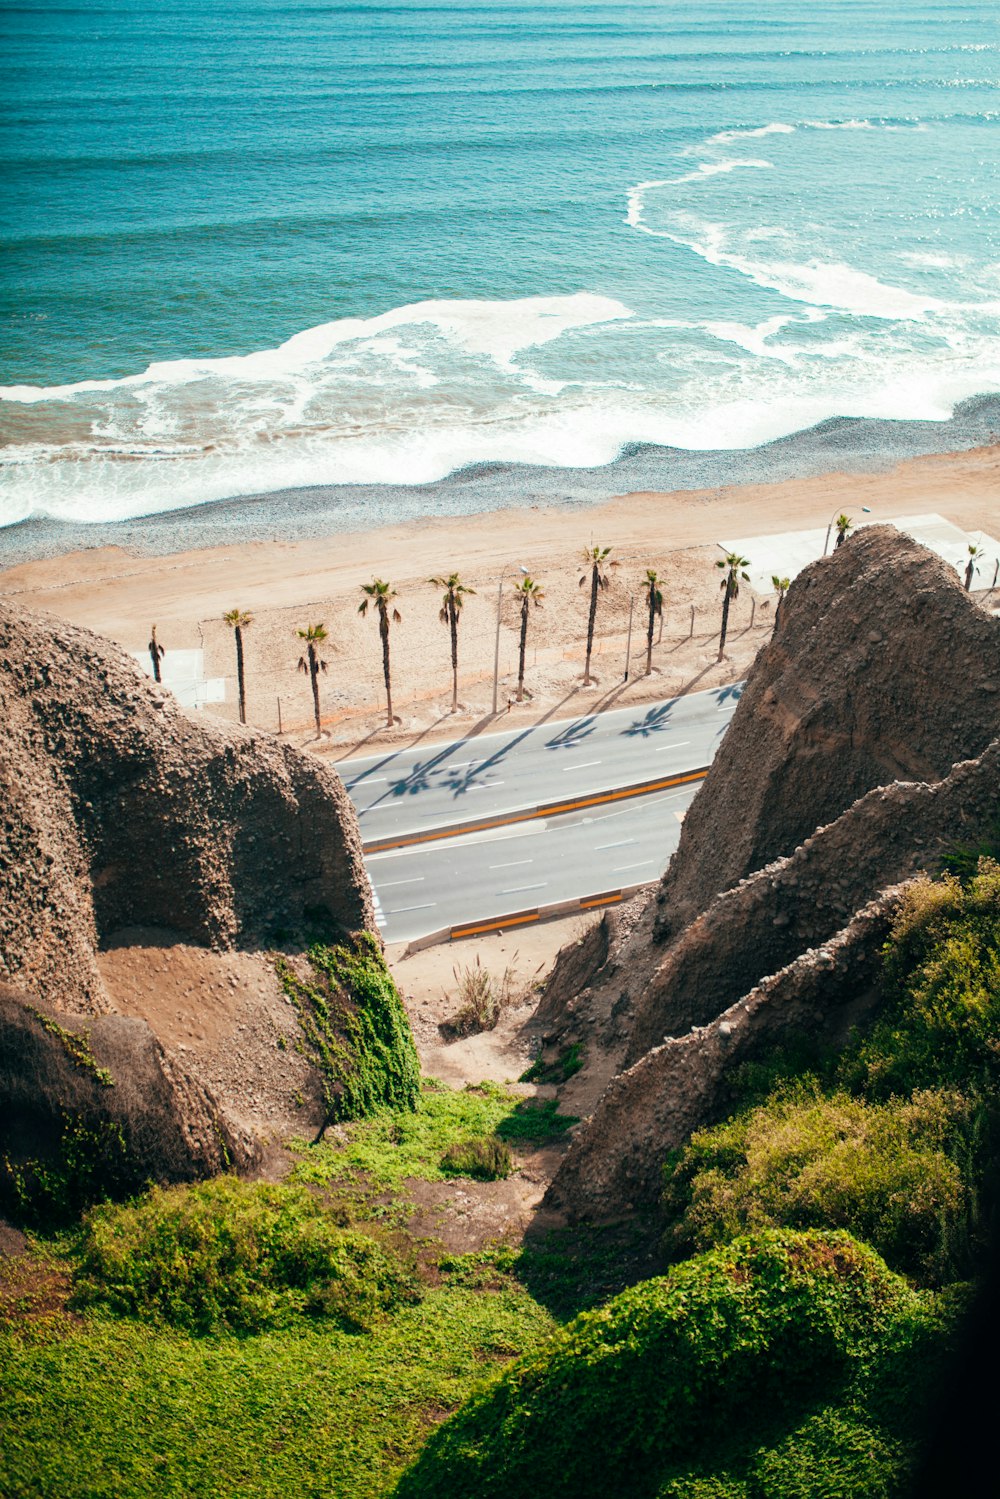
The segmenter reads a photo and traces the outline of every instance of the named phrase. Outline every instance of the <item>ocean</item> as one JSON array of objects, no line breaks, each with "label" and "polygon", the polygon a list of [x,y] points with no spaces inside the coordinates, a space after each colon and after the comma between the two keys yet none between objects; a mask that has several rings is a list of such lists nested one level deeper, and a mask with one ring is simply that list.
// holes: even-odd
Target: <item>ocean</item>
[{"label": "ocean", "polygon": [[89,0],[76,4],[3,2],[2,218],[0,526],[27,521],[105,532],[124,521],[218,508],[238,519],[243,496],[298,493],[357,524],[423,512],[613,493],[631,475],[646,487],[778,472],[834,447],[931,451],[990,438],[1000,407],[975,399],[1000,392],[1000,29],[995,1],[833,0],[823,7],[797,0],[632,3],[260,0]]}]

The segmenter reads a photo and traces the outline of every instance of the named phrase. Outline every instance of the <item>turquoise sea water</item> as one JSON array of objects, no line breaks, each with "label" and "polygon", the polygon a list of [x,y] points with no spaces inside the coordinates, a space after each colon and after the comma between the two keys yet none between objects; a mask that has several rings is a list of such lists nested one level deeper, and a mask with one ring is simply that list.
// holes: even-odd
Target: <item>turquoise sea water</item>
[{"label": "turquoise sea water", "polygon": [[255,492],[325,484],[426,484],[475,462],[605,465],[631,442],[702,450],[753,446],[840,415],[945,421],[958,401],[1000,388],[1000,24],[995,0],[944,3],[790,0],[622,3],[322,3],[318,0],[94,0],[65,4],[1,3],[3,223],[0,524],[39,514],[77,522],[108,521]]}]

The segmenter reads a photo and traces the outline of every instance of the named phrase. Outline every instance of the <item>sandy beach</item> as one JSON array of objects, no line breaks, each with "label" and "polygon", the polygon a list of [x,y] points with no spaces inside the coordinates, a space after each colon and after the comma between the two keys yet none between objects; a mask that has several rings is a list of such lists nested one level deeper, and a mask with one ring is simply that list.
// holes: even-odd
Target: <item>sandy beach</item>
[{"label": "sandy beach", "polygon": [[[544,606],[531,612],[526,681],[532,699],[508,710],[521,716],[563,716],[721,684],[741,677],[773,625],[772,603],[745,587],[733,608],[725,660],[717,663],[720,540],[825,526],[839,509],[857,517],[866,505],[873,521],[933,510],[970,532],[995,529],[1000,511],[1000,448],[993,446],[953,454],[923,456],[870,475],[835,473],[780,482],[665,493],[640,492],[616,496],[597,506],[522,509],[461,517],[434,517],[319,539],[253,542],[150,557],[107,546],[24,563],[0,573],[0,593],[92,629],[132,651],[144,651],[152,623],[167,651],[203,649],[205,677],[226,680],[225,699],[210,710],[230,719],[237,713],[233,638],[221,615],[236,607],[254,615],[246,637],[248,720],[263,729],[277,730],[280,699],[283,732],[326,753],[371,746],[383,737],[400,742],[490,725],[498,579],[506,568],[500,639],[499,710],[505,713],[516,686],[518,611],[511,587],[523,565],[545,590]],[[402,619],[391,636],[396,729],[386,735],[380,647],[376,621],[359,617],[360,585],[375,575],[392,581]],[[615,564],[598,607],[594,688],[580,686],[589,589],[579,586],[585,546],[611,546]],[[450,715],[449,637],[438,618],[440,591],[427,584],[430,576],[455,571],[475,591],[462,613],[459,644],[460,714]],[[301,647],[296,630],[322,621],[329,633],[321,688],[324,738],[315,741],[308,680],[296,670]],[[641,589],[647,567],[661,575],[665,604],[650,676],[645,675],[646,622]],[[634,601],[629,683],[624,682],[630,604]]]}]

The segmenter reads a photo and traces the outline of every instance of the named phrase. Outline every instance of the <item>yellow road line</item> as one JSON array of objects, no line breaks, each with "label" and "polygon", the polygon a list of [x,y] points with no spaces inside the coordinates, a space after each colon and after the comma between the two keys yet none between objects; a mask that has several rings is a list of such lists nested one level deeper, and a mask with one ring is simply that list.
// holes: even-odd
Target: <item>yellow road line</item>
[{"label": "yellow road line", "polygon": [[709,767],[702,767],[692,771],[564,802],[549,804],[488,819],[482,819],[412,834],[393,839],[376,839],[363,845],[364,854],[384,852],[417,844],[461,836],[474,832],[491,830],[524,821],[566,814],[591,807],[651,794],[704,779]]}]

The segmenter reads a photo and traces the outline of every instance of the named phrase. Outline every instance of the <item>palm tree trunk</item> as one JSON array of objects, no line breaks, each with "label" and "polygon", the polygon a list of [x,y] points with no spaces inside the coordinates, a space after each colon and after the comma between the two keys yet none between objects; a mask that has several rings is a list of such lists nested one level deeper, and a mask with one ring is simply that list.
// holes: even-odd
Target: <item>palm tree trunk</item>
[{"label": "palm tree trunk", "polygon": [[647,639],[646,675],[651,674],[655,611],[655,596],[652,589],[650,590]]},{"label": "palm tree trunk", "polygon": [[526,596],[522,599],[519,650],[519,664],[517,690],[517,701],[522,703],[524,692],[525,658],[529,608],[530,604],[529,598]]},{"label": "palm tree trunk", "polygon": [[318,659],[314,645],[309,643],[308,650],[309,667],[314,705],[314,713],[317,738],[321,735],[320,713],[320,703],[318,683],[319,665]]},{"label": "palm tree trunk", "polygon": [[722,661],[728,628],[728,622],[731,598],[731,588],[728,583],[724,595],[721,630],[718,656],[717,660]]},{"label": "palm tree trunk", "polygon": [[386,605],[380,602],[379,609],[380,618],[379,622],[382,645],[384,678],[387,697],[387,726],[391,728],[394,722],[391,693],[390,657],[389,646],[389,624]]},{"label": "palm tree trunk", "polygon": [[839,529],[835,546],[835,550],[840,548],[844,542],[846,533],[842,530]]},{"label": "palm tree trunk", "polygon": [[592,576],[591,597],[588,624],[587,644],[585,666],[584,685],[590,685],[591,681],[590,670],[599,586],[599,570],[596,564],[592,567]]},{"label": "palm tree trunk", "polygon": [[244,660],[243,644],[241,628],[238,624],[235,628],[239,706],[239,717],[241,724],[246,724],[246,710]]},{"label": "palm tree trunk", "polygon": [[453,680],[452,713],[456,712],[458,707],[457,684],[458,652],[458,618],[454,600],[450,600],[449,605],[449,618],[451,638],[451,648]]},{"label": "palm tree trunk", "polygon": [[964,585],[967,592],[971,591],[971,582],[972,582],[974,566],[972,561],[970,559],[965,572],[965,581]]}]

